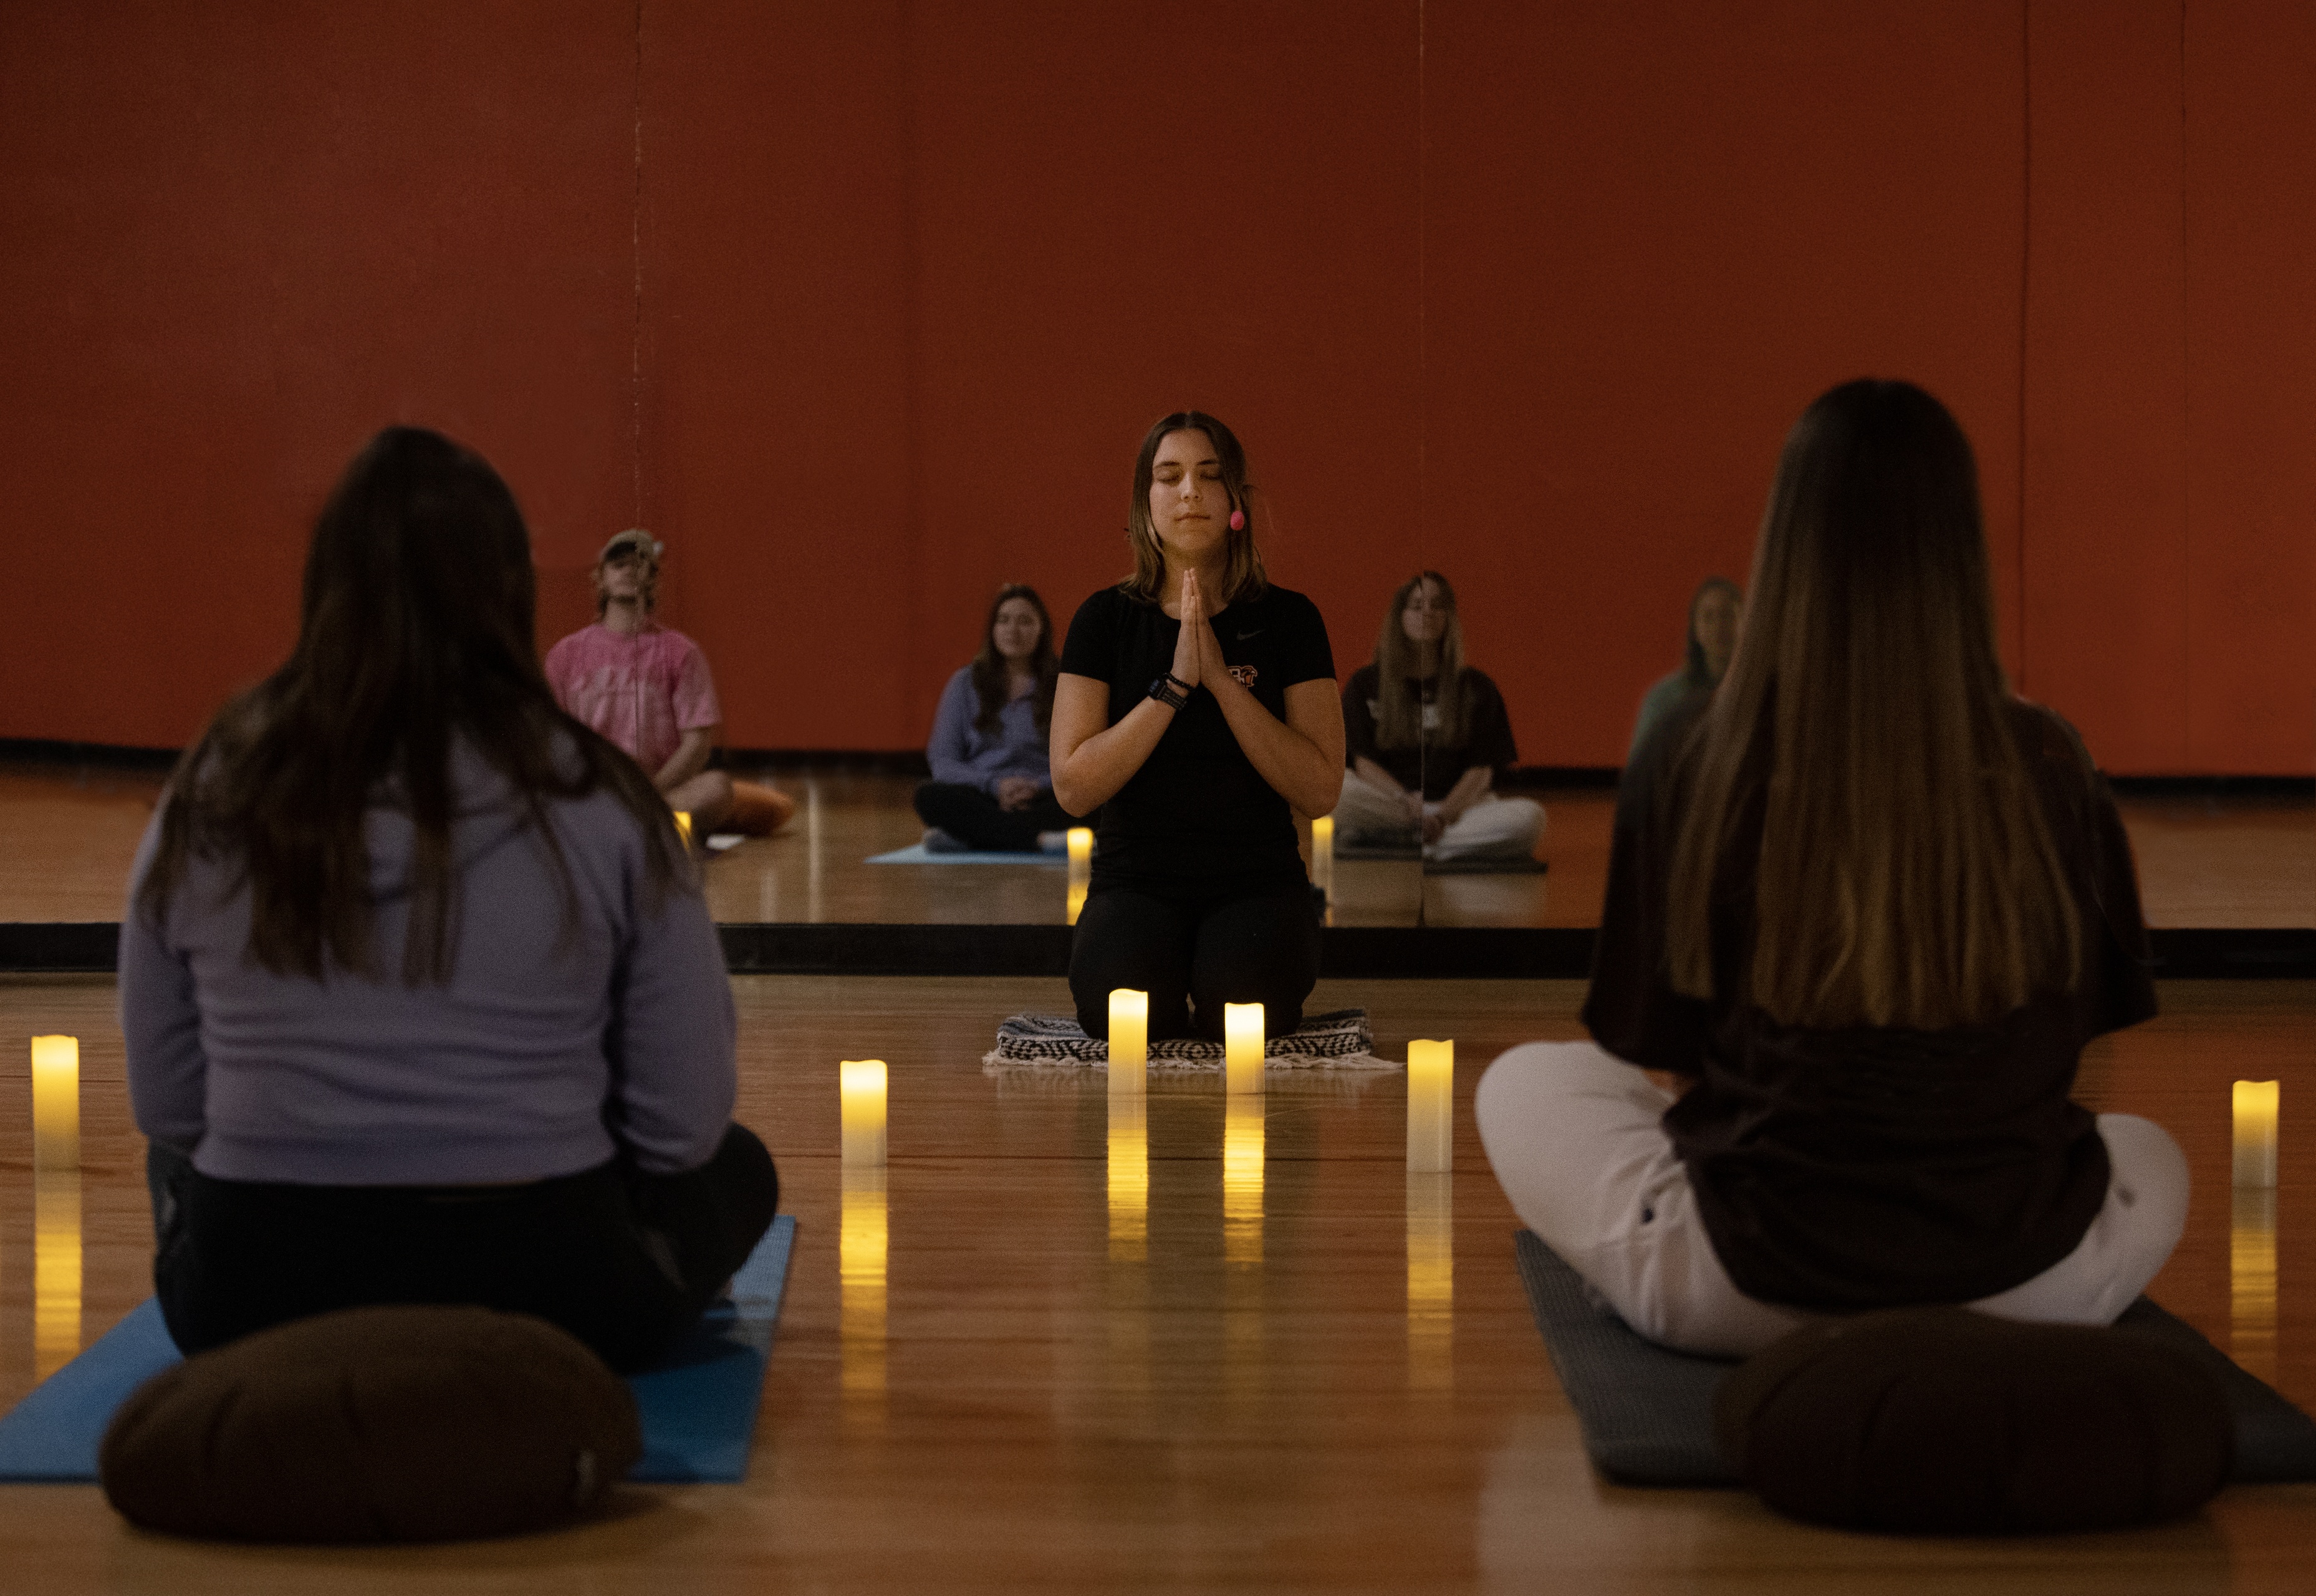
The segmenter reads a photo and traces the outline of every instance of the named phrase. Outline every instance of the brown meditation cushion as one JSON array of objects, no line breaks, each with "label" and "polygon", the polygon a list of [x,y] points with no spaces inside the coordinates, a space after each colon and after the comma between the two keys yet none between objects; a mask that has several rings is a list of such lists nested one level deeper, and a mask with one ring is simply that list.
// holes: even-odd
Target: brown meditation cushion
[{"label": "brown meditation cushion", "polygon": [[139,1527],[183,1535],[300,1542],[423,1541],[505,1534],[551,1526],[588,1511],[641,1455],[640,1425],[630,1391],[587,1347],[539,1318],[468,1306],[383,1306],[342,1311],[277,1327],[192,1358],[144,1383],[118,1411],[102,1442],[99,1474],[109,1502]]},{"label": "brown meditation cushion", "polygon": [[792,798],[774,789],[751,781],[735,780],[732,784],[734,803],[728,828],[745,835],[757,836],[772,834],[793,816],[797,803]]},{"label": "brown meditation cushion", "polygon": [[2145,1523],[2193,1511],[2225,1481],[2233,1457],[2234,1424],[2219,1387],[2186,1353],[2107,1329],[2024,1324],[1945,1306],[1887,1311],[1815,1324],[1784,1338],[1732,1371],[1715,1399],[1716,1434],[1724,1453],[1770,1506],[1798,1519],[1846,1527],[1906,1532],[1976,1534],[2107,1529]]}]

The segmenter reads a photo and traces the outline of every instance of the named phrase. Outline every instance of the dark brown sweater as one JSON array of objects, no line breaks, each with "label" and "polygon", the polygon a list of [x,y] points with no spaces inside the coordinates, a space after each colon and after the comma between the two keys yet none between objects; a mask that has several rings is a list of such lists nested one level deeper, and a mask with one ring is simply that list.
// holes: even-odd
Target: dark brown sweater
[{"label": "dark brown sweater", "polygon": [[1833,1312],[1978,1298],[2029,1280],[2074,1249],[2104,1201],[2109,1165],[2091,1113],[2069,1100],[2083,1043],[2155,1013],[2145,932],[2127,837],[2107,788],[2071,727],[2050,710],[2016,702],[2012,726],[2036,780],[2048,825],[2072,887],[2083,932],[2083,962],[2073,992],[2045,992],[1996,1021],[1933,1032],[1893,1029],[1802,1030],[1780,1025],[1734,994],[1749,992],[1761,799],[1742,814],[1715,883],[1712,924],[1715,998],[1693,1000],[1670,990],[1664,941],[1668,878],[1686,789],[1682,761],[1701,701],[1661,727],[1626,773],[1619,796],[1603,920],[1583,1018],[1602,1048],[1632,1064],[1697,1077],[1662,1122],[1688,1172],[1707,1234],[1734,1283],[1751,1297]]}]

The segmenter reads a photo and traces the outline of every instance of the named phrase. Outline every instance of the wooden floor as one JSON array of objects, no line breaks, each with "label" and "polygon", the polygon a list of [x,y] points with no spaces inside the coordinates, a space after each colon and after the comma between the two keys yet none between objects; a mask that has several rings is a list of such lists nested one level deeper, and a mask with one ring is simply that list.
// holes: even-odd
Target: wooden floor
[{"label": "wooden floor", "polygon": [[[799,814],[779,836],[746,842],[709,863],[708,879],[712,912],[725,922],[1058,923],[1065,917],[1066,872],[1058,863],[984,866],[869,866],[864,860],[920,840],[908,778],[823,771],[779,772],[772,780],[799,798]],[[2316,802],[2255,799],[2130,799],[2124,805],[2151,925],[2261,928],[2316,925]],[[0,767],[0,921],[117,920],[127,869],[159,787],[158,777],[19,762]],[[1549,821],[1538,854],[1551,866],[1546,875],[1422,876],[1411,864],[1337,861],[1332,914],[1336,925],[1423,925],[1586,926],[1599,923],[1614,794],[1584,790],[1541,794]]]},{"label": "wooden floor", "polygon": [[[124,1529],[92,1487],[0,1487],[0,1588],[41,1592],[1006,1591],[1192,1590],[1371,1592],[2306,1592],[2316,1560],[2316,1486],[2232,1488],[2198,1519],[2144,1532],[2037,1541],[1936,1543],[1818,1531],[1780,1521],[1741,1493],[1625,1490],[1589,1470],[1511,1267],[1511,1217],[1483,1164],[1467,1111],[1479,1065],[1512,1042],[1576,1035],[1577,983],[1328,983],[1316,1002],[1367,1004],[1392,1057],[1413,1036],[1454,1036],[1460,1054],[1456,1173],[1440,1189],[1405,1176],[1401,1077],[1315,1079],[1271,1092],[1261,1110],[1260,1177],[1215,1078],[1159,1078],[1149,1101],[1146,1189],[1109,1169],[1105,1091],[1097,1076],[990,1077],[978,1062],[1000,1016],[1064,1003],[1059,981],[740,977],[743,1118],[772,1146],[801,1228],[747,1484],[627,1491],[613,1519],[566,1533],[455,1548],[293,1552],[174,1543]],[[2153,1293],[2305,1406],[2316,1397],[2316,984],[2167,985],[2164,1018],[2091,1049],[2082,1076],[2086,1102],[2156,1117],[2187,1147],[2197,1193],[2186,1239]],[[147,1295],[151,1237],[108,978],[0,977],[0,1404]],[[85,1144],[76,1293],[67,1294],[57,1194],[49,1193],[47,1257],[35,1259],[26,1038],[55,1030],[83,1039]],[[2228,1083],[2238,1075],[2284,1081],[2283,1180],[2272,1214],[2234,1211],[2228,1186]],[[838,1163],[837,1059],[869,1055],[891,1064],[890,1164],[880,1188],[845,1185]]]}]

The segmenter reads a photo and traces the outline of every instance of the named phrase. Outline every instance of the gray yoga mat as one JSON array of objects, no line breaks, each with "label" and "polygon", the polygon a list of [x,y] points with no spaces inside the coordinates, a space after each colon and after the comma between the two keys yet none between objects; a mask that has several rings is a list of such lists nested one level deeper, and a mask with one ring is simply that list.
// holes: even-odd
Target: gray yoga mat
[{"label": "gray yoga mat", "polygon": [[[1713,1403],[1721,1380],[1737,1363],[1670,1351],[1643,1339],[1611,1311],[1590,1302],[1582,1279],[1532,1233],[1521,1230],[1515,1240],[1519,1269],[1559,1381],[1576,1412],[1586,1451],[1601,1473],[1624,1485],[1671,1486],[1737,1486],[1743,1482],[1718,1450],[1714,1436]],[[2221,1383],[2236,1420],[2237,1447],[2231,1479],[2238,1484],[2316,1480],[2316,1422],[2221,1352],[2192,1327],[2142,1296],[2120,1318],[2116,1333],[2146,1337],[2181,1349],[2205,1365]]]}]

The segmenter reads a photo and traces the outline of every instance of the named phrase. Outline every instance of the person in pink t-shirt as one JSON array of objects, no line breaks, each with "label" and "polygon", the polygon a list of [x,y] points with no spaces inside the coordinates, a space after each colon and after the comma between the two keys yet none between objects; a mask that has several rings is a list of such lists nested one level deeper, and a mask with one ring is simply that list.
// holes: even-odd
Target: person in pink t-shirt
[{"label": "person in pink t-shirt", "polygon": [[545,673],[562,709],[629,753],[649,774],[673,809],[690,813],[696,837],[721,829],[735,809],[734,782],[722,771],[707,768],[722,727],[720,707],[705,655],[691,639],[652,620],[662,544],[640,529],[620,532],[605,545],[593,575],[598,607],[597,622],[558,641],[545,656]]}]

